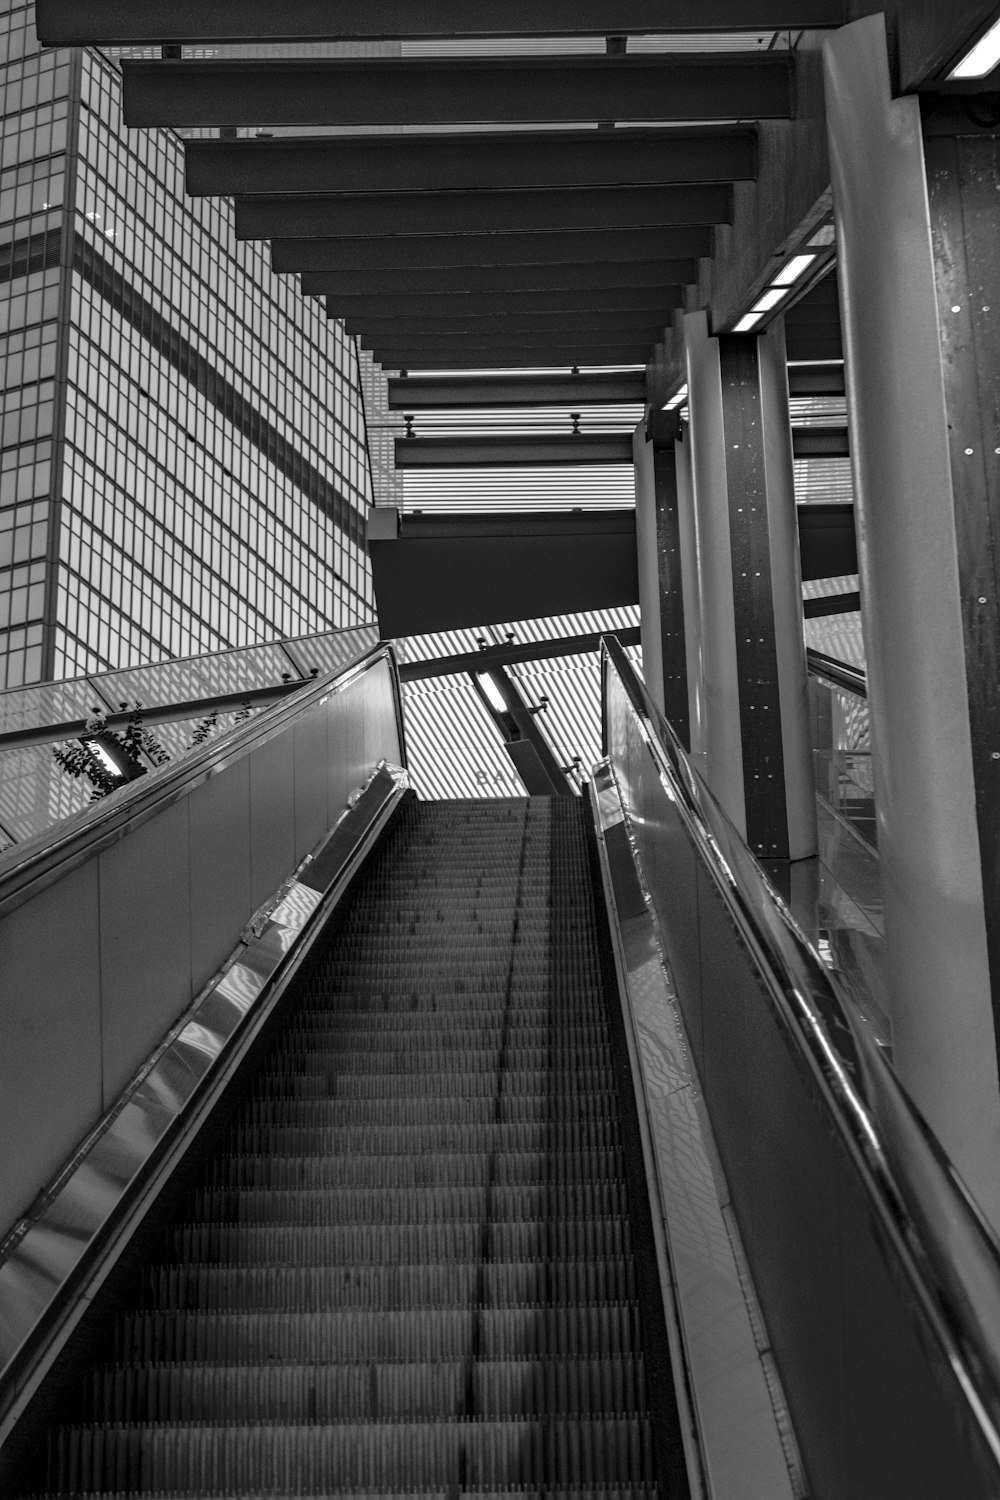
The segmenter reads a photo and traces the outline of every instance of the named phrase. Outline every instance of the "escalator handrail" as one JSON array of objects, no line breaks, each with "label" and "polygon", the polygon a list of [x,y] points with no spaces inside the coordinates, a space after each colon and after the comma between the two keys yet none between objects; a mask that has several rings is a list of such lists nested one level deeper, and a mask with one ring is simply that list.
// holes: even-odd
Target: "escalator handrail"
[{"label": "escalator handrail", "polygon": [[867,678],[864,670],[839,660],[810,647],[806,652],[808,669],[811,675],[821,676],[842,689],[856,696],[867,699]]},{"label": "escalator handrail", "polygon": [[830,974],[756,860],[694,768],[620,646],[608,637],[601,643],[605,752],[607,756],[607,672],[617,675],[666,790],[677,807],[698,854],[711,875],[775,1002],[774,1010],[792,1046],[807,1063],[834,1130],[855,1163],[862,1188],[920,1311],[962,1393],[962,1415],[980,1430],[1000,1467],[1000,1243],[871,1035],[840,996]]},{"label": "escalator handrail", "polygon": [[285,731],[290,724],[333,693],[339,693],[384,660],[389,664],[402,765],[406,764],[402,699],[397,659],[390,643],[380,642],[322,677],[307,679],[296,692],[217,741],[211,741],[121,787],[104,800],[53,825],[29,841],[14,846],[0,857],[0,917],[156,814],[270,738]]}]

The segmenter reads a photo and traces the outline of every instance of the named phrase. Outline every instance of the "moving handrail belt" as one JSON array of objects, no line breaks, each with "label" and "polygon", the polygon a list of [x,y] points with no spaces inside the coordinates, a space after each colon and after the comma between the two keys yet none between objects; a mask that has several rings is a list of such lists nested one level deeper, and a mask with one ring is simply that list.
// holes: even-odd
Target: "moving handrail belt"
[{"label": "moving handrail belt", "polygon": [[671,799],[756,963],[788,1042],[808,1068],[832,1129],[853,1164],[872,1213],[925,1328],[934,1339],[966,1422],[973,1424],[1000,1467],[1000,1243],[864,1025],[838,993],[836,983],[716,801],[692,769],[671,728],[649,697],[618,642],[606,638],[601,648],[606,727],[609,695],[616,679],[652,759],[665,794]]}]

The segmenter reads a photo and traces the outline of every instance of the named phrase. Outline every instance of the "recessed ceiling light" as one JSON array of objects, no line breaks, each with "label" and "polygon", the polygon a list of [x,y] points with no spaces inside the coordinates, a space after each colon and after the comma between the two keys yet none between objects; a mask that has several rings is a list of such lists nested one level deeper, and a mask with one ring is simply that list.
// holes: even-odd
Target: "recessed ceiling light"
[{"label": "recessed ceiling light", "polygon": [[789,288],[779,286],[770,288],[753,306],[752,311],[756,313],[765,313],[774,308],[787,294]]},{"label": "recessed ceiling light", "polygon": [[487,698],[495,710],[501,713],[507,713],[507,705],[494,679],[491,675],[483,673],[476,676]]},{"label": "recessed ceiling light", "polygon": [[741,333],[750,331],[760,320],[764,313],[752,312],[743,316],[734,327],[734,332]]},{"label": "recessed ceiling light", "polygon": [[821,226],[812,236],[807,243],[809,246],[822,247],[826,247],[832,245],[835,240],[835,227],[833,223],[828,223]]},{"label": "recessed ceiling light", "polygon": [[817,258],[814,254],[804,253],[795,256],[773,277],[772,282],[775,287],[782,287],[789,286],[801,277]]},{"label": "recessed ceiling light", "polygon": [[688,391],[687,385],[684,383],[674,395],[662,408],[663,411],[670,411],[675,409],[683,403],[687,399]]},{"label": "recessed ceiling light", "polygon": [[997,21],[965,55],[948,76],[952,79],[972,79],[984,77],[993,71],[1000,61],[1000,21]]}]

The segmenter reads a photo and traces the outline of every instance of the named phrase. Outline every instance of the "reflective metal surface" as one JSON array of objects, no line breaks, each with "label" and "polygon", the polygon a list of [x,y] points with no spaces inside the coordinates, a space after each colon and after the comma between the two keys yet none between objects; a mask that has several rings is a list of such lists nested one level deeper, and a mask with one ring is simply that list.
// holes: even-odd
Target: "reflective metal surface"
[{"label": "reflective metal surface", "polygon": [[301,958],[305,940],[314,936],[410,783],[404,769],[383,762],[318,846],[248,924],[234,952],[29,1213],[0,1246],[0,1441],[14,1417],[34,1371],[47,1352],[39,1332],[57,1314],[68,1317],[107,1240],[159,1165],[164,1147],[172,1146],[232,1074],[246,1047],[284,991],[291,955]]},{"label": "reflective metal surface", "polygon": [[348,689],[361,675],[380,662],[386,662],[395,684],[396,717],[402,763],[406,762],[401,702],[395,658],[388,645],[368,650],[353,661],[303,685],[302,690],[263,716],[188,754],[181,762],[166,764],[120,789],[97,805],[91,806],[0,855],[0,916],[85,859],[91,858],[96,850],[123,838],[129,829],[190,792],[202,782],[226,769],[251,746],[260,744],[282,732],[291,721],[312,706]]},{"label": "reflective metal surface", "polygon": [[606,762],[596,767],[590,791],[621,991],[658,1246],[664,1304],[674,1363],[674,1386],[691,1435],[686,1447],[692,1494],[736,1500],[779,1500],[803,1493],[783,1400],[769,1351],[754,1336],[762,1324],[750,1288],[737,1263],[735,1225],[727,1216],[725,1187],[712,1168],[716,1153],[674,987],[659,944],[656,919],[643,886],[617,786]]},{"label": "reflective metal surface", "polygon": [[653,902],[735,1208],[811,1482],[818,1492],[870,1496],[995,1495],[1000,1489],[1000,1249],[953,1168],[906,1096],[871,1032],[845,999],[784,903],[690,766],[620,651],[610,642],[604,656],[606,746]]}]

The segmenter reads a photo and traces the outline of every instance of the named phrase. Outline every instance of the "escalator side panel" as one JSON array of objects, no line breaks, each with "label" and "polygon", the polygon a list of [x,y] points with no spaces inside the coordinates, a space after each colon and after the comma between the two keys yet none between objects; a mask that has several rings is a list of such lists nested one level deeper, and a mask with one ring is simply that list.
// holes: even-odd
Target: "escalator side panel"
[{"label": "escalator side panel", "polygon": [[[0,890],[0,1027],[4,1039],[0,1062],[0,1239],[17,1221],[226,957],[254,912],[335,822],[351,794],[380,759],[402,760],[398,729],[391,693],[392,664],[382,658],[290,719],[288,703],[272,711],[278,728],[268,736],[263,715],[256,735],[230,756],[199,772],[197,756],[188,780],[172,765],[141,779],[110,801],[124,808],[155,796],[159,779],[170,778],[170,793],[140,817],[116,825],[60,863],[51,861],[37,877],[27,868],[16,891]],[[116,810],[99,806],[93,814],[104,826]]]}]

